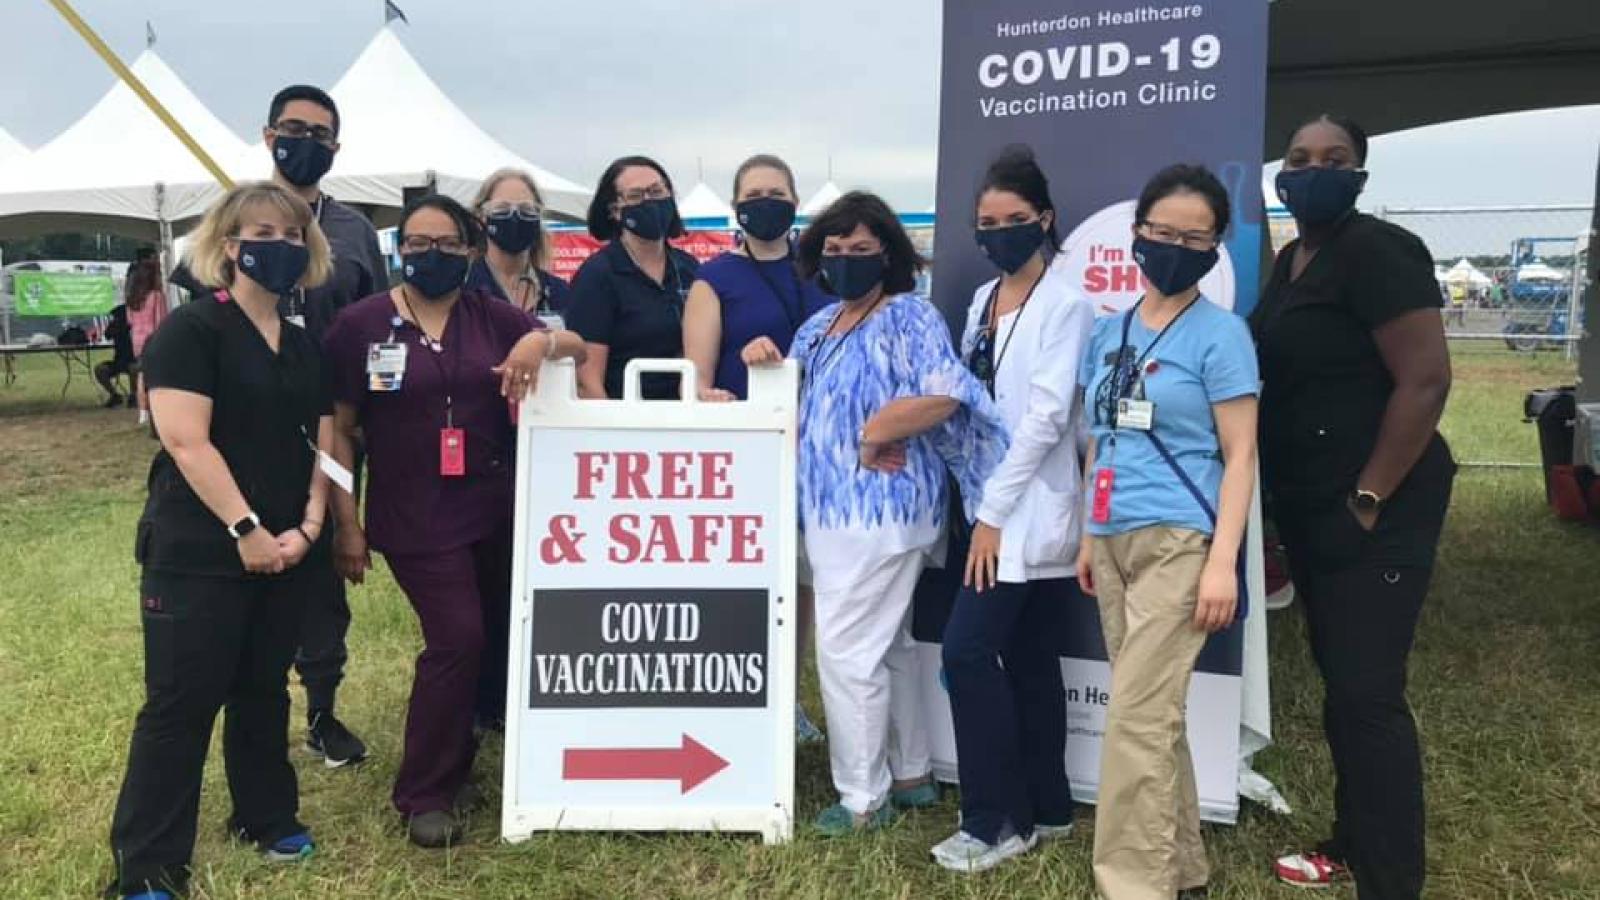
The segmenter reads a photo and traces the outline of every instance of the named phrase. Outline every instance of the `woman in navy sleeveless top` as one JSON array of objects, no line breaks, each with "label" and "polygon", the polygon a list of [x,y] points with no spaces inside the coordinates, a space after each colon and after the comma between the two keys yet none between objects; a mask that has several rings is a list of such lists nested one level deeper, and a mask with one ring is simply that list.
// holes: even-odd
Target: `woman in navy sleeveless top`
[{"label": "woman in navy sleeveless top", "polygon": [[688,297],[683,324],[684,356],[696,364],[702,400],[746,399],[747,371],[739,352],[754,339],[766,337],[785,355],[799,326],[832,301],[813,280],[801,278],[794,265],[789,242],[796,211],[796,188],[791,170],[781,159],[761,154],[742,163],[735,177],[734,193],[737,219],[745,241],[738,251],[725,253],[700,267]]}]

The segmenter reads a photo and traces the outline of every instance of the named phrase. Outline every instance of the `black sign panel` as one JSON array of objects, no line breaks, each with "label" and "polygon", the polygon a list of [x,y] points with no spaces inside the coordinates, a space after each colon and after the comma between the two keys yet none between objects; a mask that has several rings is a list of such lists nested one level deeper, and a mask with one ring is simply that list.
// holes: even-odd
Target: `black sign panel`
[{"label": "black sign panel", "polygon": [[765,707],[769,679],[768,634],[768,592],[758,589],[642,589],[536,590],[533,597],[529,708],[681,707],[686,708]]}]

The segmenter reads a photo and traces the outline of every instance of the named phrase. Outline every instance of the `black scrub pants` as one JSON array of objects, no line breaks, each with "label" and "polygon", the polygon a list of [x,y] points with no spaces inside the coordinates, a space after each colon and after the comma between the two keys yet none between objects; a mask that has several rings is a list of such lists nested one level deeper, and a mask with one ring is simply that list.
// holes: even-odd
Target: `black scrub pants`
[{"label": "black scrub pants", "polygon": [[1450,497],[1455,466],[1443,441],[1437,438],[1381,514],[1377,528],[1368,535],[1341,501],[1331,498],[1313,505],[1277,502],[1276,519],[1289,552],[1293,578],[1307,618],[1312,653],[1325,684],[1323,723],[1335,770],[1333,835],[1328,851],[1351,867],[1360,900],[1418,900],[1425,880],[1425,816],[1421,754],[1415,723],[1405,696],[1408,657],[1433,570],[1433,559]]},{"label": "black scrub pants", "polygon": [[[320,711],[333,712],[337,689],[342,681],[348,656],[346,640],[351,618],[346,581],[330,566],[312,583],[308,584],[294,664],[306,693],[308,718]],[[360,498],[364,456],[358,447],[354,461],[353,473],[356,497]],[[330,503],[323,529],[331,535],[335,528]],[[336,485],[329,490],[340,490]]]},{"label": "black scrub pants", "polygon": [[285,574],[269,577],[230,578],[144,571],[140,594],[147,698],[137,717],[131,741],[127,769],[113,819],[110,842],[117,873],[114,887],[125,894],[153,889],[184,890],[197,830],[202,775],[214,720],[219,710],[225,710],[223,751],[232,806],[230,831],[265,845],[306,830],[298,820],[297,778],[288,756],[287,730],[290,705],[285,679],[298,639],[301,609],[309,587],[333,568],[325,551]]}]

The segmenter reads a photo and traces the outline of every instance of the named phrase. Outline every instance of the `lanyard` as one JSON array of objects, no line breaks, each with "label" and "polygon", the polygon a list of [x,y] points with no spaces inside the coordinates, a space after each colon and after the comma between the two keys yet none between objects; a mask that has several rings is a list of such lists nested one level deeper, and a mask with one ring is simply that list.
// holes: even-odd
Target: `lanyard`
[{"label": "lanyard", "polygon": [[754,266],[758,275],[779,302],[790,325],[791,336],[802,323],[804,301],[803,285],[794,267],[791,247],[790,254],[784,257],[794,290],[794,302],[792,306],[786,296],[766,272],[763,262],[774,262],[778,260],[766,261],[760,260],[751,255],[745,256]]},{"label": "lanyard", "polygon": [[[1115,358],[1114,368],[1108,377],[1110,381],[1105,414],[1113,432],[1117,429],[1117,413],[1118,401],[1130,394],[1135,384],[1134,377],[1159,342],[1200,299],[1198,295],[1173,316],[1131,365],[1125,366],[1124,361],[1128,354],[1128,346],[1131,324],[1143,301],[1143,297],[1125,314],[1121,332],[1121,342]],[[1142,375],[1137,382],[1142,384]]]},{"label": "lanyard", "polygon": [[[1014,311],[1013,321],[1003,342],[996,354],[993,342],[998,327],[997,303],[1000,283],[997,279],[982,313],[985,324],[980,331],[968,360],[968,368],[983,381],[992,399],[995,392],[995,382],[999,369],[1020,321],[1021,315],[1046,273],[1044,268],[1033,282],[1024,298]],[[982,356],[993,355],[992,363],[986,367],[982,365]]]},{"label": "lanyard", "polygon": [[[426,356],[432,359],[438,371],[444,390],[445,428],[453,428],[453,392],[459,377],[461,358],[461,352],[454,353],[451,369],[448,373],[441,357],[444,352],[443,339],[434,339],[423,330],[417,317],[409,302],[405,285],[401,285],[401,300],[411,318],[411,323],[421,336],[421,341],[430,351]],[[447,316],[446,327],[447,332],[449,320]]]},{"label": "lanyard", "polygon": [[[880,290],[880,295],[855,323],[842,334],[824,356],[813,365],[809,361],[805,367],[803,383],[808,386],[813,383],[816,376],[820,376],[837,356],[848,340],[862,325],[885,299],[887,293]],[[810,349],[813,353],[817,346],[823,342],[839,320],[845,310],[843,304],[835,314],[826,329],[814,340]]]}]

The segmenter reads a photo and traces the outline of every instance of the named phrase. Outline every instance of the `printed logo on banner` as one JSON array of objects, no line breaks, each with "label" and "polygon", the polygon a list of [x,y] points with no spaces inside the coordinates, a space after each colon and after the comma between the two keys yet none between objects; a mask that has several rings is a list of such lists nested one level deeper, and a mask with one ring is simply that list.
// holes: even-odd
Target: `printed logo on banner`
[{"label": "printed logo on banner", "polygon": [[767,694],[768,605],[766,592],[759,590],[597,590],[535,590],[529,708],[673,707],[765,707]]}]

